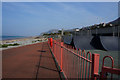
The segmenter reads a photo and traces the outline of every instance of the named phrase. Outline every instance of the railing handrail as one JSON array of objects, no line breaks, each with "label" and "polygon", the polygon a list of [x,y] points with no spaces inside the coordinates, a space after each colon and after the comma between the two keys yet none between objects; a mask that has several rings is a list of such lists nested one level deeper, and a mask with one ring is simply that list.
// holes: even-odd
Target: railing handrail
[{"label": "railing handrail", "polygon": [[[113,57],[109,56],[105,56],[103,59],[102,68],[101,75],[100,73],[100,78],[104,78],[107,79],[107,75],[104,74],[111,73],[111,80],[112,80],[113,76],[112,74],[115,74],[120,75],[120,69],[114,68],[114,61]],[[111,67],[104,66],[104,62],[106,58],[110,58],[112,62],[112,63]]]},{"label": "railing handrail", "polygon": [[[54,44],[55,44],[67,50],[77,56],[91,63],[92,61],[90,57],[90,61],[87,57],[86,59],[85,52],[85,50],[82,50],[82,55],[84,51],[84,56],[82,56],[69,49],[64,46],[59,45],[61,44],[53,43]],[[89,53],[91,53],[90,50]],[[91,57],[91,55],[89,56]]]},{"label": "railing handrail", "polygon": [[112,62],[112,66],[111,66],[113,69],[114,65],[114,61],[112,57],[110,56],[105,56],[103,59],[102,67],[104,67],[104,62],[106,58],[110,58]]},{"label": "railing handrail", "polygon": [[[81,77],[86,78],[86,77],[90,78],[90,77],[95,80],[98,78],[101,79],[107,79],[107,76],[104,75],[107,73],[116,74],[120,75],[120,69],[114,68],[114,61],[112,57],[110,56],[105,56],[103,59],[102,64],[103,62],[102,66],[102,70],[100,75],[98,74],[99,68],[99,55],[101,54],[97,54],[95,53],[91,54],[91,53],[89,50],[86,54],[85,50],[78,49],[77,51],[71,49],[76,49],[70,46],[63,45],[63,44],[64,43],[59,40],[54,40],[52,44],[54,45],[52,47],[51,45],[51,50],[55,51],[54,52],[53,54],[55,55],[58,60],[61,70],[63,67],[64,61],[63,61],[62,61],[62,57],[63,58],[62,56],[65,54],[66,56],[66,52],[71,54],[72,53],[73,58],[69,58],[73,60],[73,64],[72,65],[74,66],[74,59],[75,59],[73,55],[77,56],[77,59],[81,60],[80,63],[82,66],[79,68],[82,69],[80,74],[82,74],[78,77],[83,78]],[[110,58],[112,62],[112,66],[110,67],[104,66],[104,62],[106,58]],[[85,74],[88,73],[88,69],[89,71],[89,75],[90,73],[89,77],[86,75]],[[57,49],[56,51],[57,47],[59,51],[57,52],[56,53]],[[84,63],[83,63],[83,61],[85,63],[86,62],[86,67]],[[113,78],[111,74],[111,79]],[[89,62],[89,66],[88,68],[88,64]],[[63,59],[64,60],[66,59],[65,58]],[[76,67],[72,67],[74,68]],[[86,68],[86,70],[84,69]],[[84,72],[86,71],[86,73]],[[68,74],[67,76],[69,76]]]}]

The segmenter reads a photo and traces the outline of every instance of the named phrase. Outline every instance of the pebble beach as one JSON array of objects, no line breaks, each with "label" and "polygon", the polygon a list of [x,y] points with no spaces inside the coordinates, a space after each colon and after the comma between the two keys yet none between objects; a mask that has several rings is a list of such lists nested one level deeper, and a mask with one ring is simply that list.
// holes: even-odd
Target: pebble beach
[{"label": "pebble beach", "polygon": [[33,37],[30,37],[26,38],[21,38],[17,39],[5,40],[1,40],[0,43],[2,45],[8,44],[7,45],[11,44],[15,44],[16,43],[20,45],[11,46],[5,47],[0,47],[0,50],[5,50],[6,49],[18,47],[26,45],[38,43],[47,41],[47,38],[39,38]]}]

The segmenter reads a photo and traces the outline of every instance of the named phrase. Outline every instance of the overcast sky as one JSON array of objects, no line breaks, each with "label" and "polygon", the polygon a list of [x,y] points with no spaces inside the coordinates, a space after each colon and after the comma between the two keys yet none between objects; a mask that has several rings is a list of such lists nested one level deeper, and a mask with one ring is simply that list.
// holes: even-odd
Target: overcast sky
[{"label": "overcast sky", "polygon": [[117,17],[118,19],[118,3],[116,2],[77,2],[38,2],[3,2],[2,5],[2,29],[3,35],[10,35],[29,36],[33,36],[38,35],[42,32],[45,32],[51,29],[59,29],[63,28],[66,29],[79,28],[91,25],[96,24],[103,22],[108,22],[116,19]]}]

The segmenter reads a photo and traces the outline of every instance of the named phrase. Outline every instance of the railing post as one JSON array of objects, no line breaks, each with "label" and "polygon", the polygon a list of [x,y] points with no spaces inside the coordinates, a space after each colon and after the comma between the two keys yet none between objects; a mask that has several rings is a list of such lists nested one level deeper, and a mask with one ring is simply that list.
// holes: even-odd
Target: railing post
[{"label": "railing post", "polygon": [[97,80],[97,78],[99,75],[98,76],[99,66],[99,56],[101,55],[97,54],[92,54],[92,63],[91,76],[91,80]]},{"label": "railing post", "polygon": [[61,72],[63,69],[62,70],[63,59],[63,42],[61,42]]},{"label": "railing post", "polygon": [[54,54],[56,57],[56,40],[54,40]]},{"label": "railing post", "polygon": [[[102,67],[101,74],[100,75],[100,79],[103,80],[107,80],[107,72],[103,70],[107,67],[104,66],[104,62],[106,58],[110,58],[112,62],[111,69],[112,72],[114,65],[114,61],[112,57],[110,56],[106,56],[103,58]],[[112,80],[113,76],[111,73],[111,80]]]},{"label": "railing post", "polygon": [[53,40],[54,39],[50,38],[50,45],[52,48],[53,44]]}]

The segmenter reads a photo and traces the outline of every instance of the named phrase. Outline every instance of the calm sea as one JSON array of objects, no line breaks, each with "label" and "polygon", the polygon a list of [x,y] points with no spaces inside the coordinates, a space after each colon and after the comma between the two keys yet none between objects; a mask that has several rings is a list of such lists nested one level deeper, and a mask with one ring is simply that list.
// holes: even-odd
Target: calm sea
[{"label": "calm sea", "polygon": [[2,36],[1,38],[0,36],[0,40],[9,40],[21,38],[25,38],[25,36]]}]

